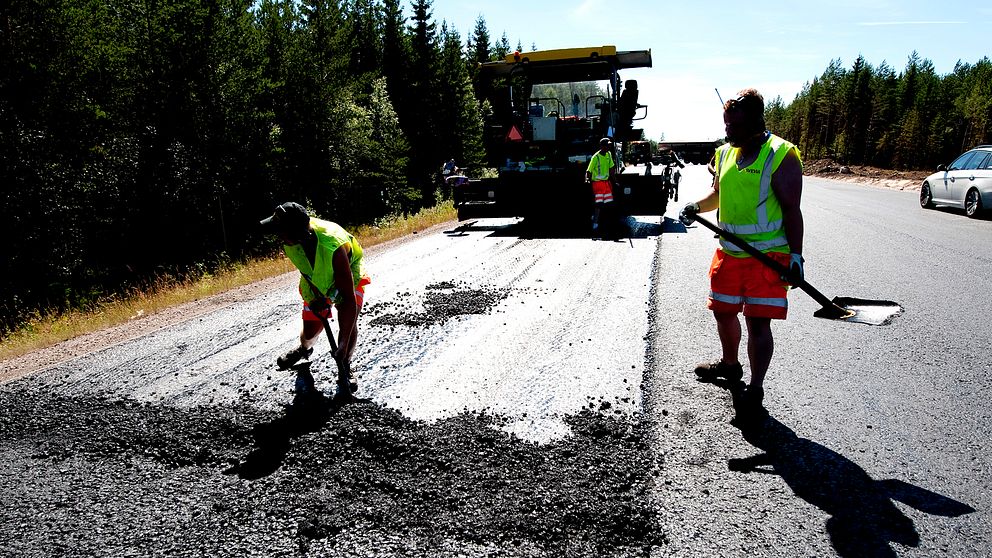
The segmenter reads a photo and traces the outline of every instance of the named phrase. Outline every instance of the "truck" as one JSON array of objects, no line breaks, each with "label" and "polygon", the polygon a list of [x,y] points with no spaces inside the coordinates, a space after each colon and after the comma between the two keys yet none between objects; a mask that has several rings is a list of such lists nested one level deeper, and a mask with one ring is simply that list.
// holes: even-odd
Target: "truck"
[{"label": "truck", "polygon": [[626,162],[632,165],[642,165],[652,163],[652,147],[650,141],[637,140],[628,142],[626,152]]},{"label": "truck", "polygon": [[603,46],[513,53],[500,60],[481,64],[478,68],[477,92],[489,108],[484,121],[484,140],[489,176],[462,181],[453,188],[452,193],[459,220],[483,217],[539,217],[559,221],[589,219],[593,202],[590,187],[585,181],[585,172],[592,155],[598,150],[601,138],[608,137],[613,140],[613,156],[617,166],[613,211],[623,215],[664,215],[669,197],[661,178],[636,167],[625,167],[622,157],[624,142],[643,141],[643,130],[634,127],[637,121],[647,117],[647,105],[639,104],[636,80],[621,81],[619,71],[631,68],[648,68],[652,66],[651,50],[618,51],[614,45]]},{"label": "truck", "polygon": [[716,148],[723,144],[724,140],[716,140],[712,141],[662,141],[658,143],[658,151],[669,149],[678,154],[681,159],[686,163],[699,164],[707,164],[714,155]]}]

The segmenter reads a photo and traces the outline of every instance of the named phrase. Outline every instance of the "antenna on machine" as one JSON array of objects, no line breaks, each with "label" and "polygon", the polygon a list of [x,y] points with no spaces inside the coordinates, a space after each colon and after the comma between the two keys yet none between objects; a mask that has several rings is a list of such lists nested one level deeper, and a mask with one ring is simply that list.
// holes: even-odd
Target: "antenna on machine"
[{"label": "antenna on machine", "polygon": [[723,106],[725,104],[717,88],[714,88],[715,91],[720,101],[721,106]]}]

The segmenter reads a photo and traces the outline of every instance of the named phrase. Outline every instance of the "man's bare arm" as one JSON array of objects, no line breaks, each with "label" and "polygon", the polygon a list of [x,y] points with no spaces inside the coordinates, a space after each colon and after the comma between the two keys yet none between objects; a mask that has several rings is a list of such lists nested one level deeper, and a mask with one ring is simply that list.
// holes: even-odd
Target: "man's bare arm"
[{"label": "man's bare arm", "polygon": [[785,158],[772,176],[771,187],[783,210],[783,224],[791,253],[802,254],[803,248],[804,224],[800,206],[801,200],[803,175],[802,174],[802,166],[796,153],[793,149]]}]

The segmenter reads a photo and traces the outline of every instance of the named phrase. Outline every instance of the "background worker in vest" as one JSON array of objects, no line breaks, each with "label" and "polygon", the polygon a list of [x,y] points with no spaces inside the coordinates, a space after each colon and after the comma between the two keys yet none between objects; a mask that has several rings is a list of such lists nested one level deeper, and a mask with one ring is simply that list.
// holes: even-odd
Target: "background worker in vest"
[{"label": "background worker in vest", "polygon": [[751,372],[750,382],[739,399],[745,412],[760,410],[763,398],[763,381],[773,353],[771,319],[786,319],[788,279],[803,278],[803,219],[800,207],[802,187],[802,166],[797,147],[765,130],[763,97],[753,89],[746,89],[724,104],[724,120],[728,143],[717,149],[715,156],[715,173],[711,192],[703,199],[685,206],[680,215],[682,222],[689,225],[697,213],[720,209],[718,216],[721,228],[736,234],[789,269],[789,278],[782,278],[729,242],[722,239],[710,267],[711,290],[707,306],[713,311],[722,348],[722,359],[699,365],[694,371],[702,378],[725,378],[735,383],[744,376],[738,353],[742,332],[738,314],[743,312],[748,332],[747,351]]},{"label": "background worker in vest", "polygon": [[612,156],[611,149],[612,142],[610,138],[604,137],[599,141],[599,149],[591,158],[586,171],[586,182],[591,183],[593,195],[593,205],[592,228],[595,232],[600,226],[600,219],[603,208],[613,202],[612,184],[614,175],[615,164]]},{"label": "background worker in vest", "polygon": [[685,168],[685,164],[674,150],[666,147],[659,149],[658,156],[659,164],[664,165],[663,176],[663,181],[667,182],[670,187],[669,197],[678,202],[678,190],[681,177],[681,173],[679,169]]},{"label": "background worker in vest", "polygon": [[[371,282],[364,270],[362,249],[356,238],[335,223],[310,217],[302,206],[292,201],[277,206],[273,215],[259,222],[268,230],[280,236],[285,254],[301,273],[299,291],[304,301],[302,315],[303,325],[300,337],[300,345],[277,358],[277,364],[280,369],[286,369],[312,354],[314,343],[323,331],[323,324],[317,314],[329,320],[332,315],[330,307],[332,302],[337,307],[339,330],[334,358],[350,360],[356,346],[358,333],[357,318],[363,304],[365,287]],[[349,388],[352,393],[357,390],[357,382],[352,376]],[[340,391],[345,386],[337,386]]]}]

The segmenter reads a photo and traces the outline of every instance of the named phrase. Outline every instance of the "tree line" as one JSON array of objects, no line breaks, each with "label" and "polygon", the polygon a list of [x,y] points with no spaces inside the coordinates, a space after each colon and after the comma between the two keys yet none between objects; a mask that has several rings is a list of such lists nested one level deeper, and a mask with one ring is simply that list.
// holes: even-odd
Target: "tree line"
[{"label": "tree line", "polygon": [[840,59],[833,60],[822,74],[806,84],[793,101],[786,105],[779,96],[766,104],[766,124],[770,130],[797,143],[806,158],[833,158],[842,163],[872,165],[887,168],[932,170],[940,163],[949,163],[958,155],[975,145],[992,143],[992,63],[987,56],[973,64],[958,62],[952,72],[942,76],[937,74],[931,61],[914,52],[908,58],[905,68],[899,73],[885,62],[873,67],[860,55],[850,68],[844,68]]},{"label": "tree line", "polygon": [[0,340],[32,313],[84,307],[166,276],[182,276],[275,249],[274,240],[262,238],[256,222],[283,201],[296,200],[345,225],[366,224],[436,204],[440,196],[435,172],[450,157],[469,168],[482,162],[482,113],[473,88],[476,64],[510,52],[506,35],[493,42],[482,16],[465,42],[454,27],[435,21],[430,0],[414,0],[410,19],[397,0],[13,0],[0,7],[0,226],[7,247],[0,262]]}]

